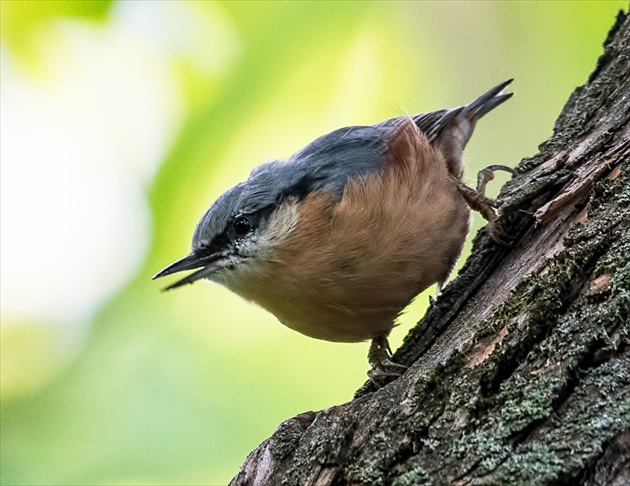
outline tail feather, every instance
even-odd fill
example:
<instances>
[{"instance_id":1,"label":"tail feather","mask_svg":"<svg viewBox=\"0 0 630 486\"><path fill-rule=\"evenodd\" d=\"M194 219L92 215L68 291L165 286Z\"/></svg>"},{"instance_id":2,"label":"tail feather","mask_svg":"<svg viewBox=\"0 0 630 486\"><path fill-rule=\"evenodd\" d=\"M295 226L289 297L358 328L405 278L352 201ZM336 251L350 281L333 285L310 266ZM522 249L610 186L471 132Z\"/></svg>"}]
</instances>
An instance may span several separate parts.
<instances>
[{"instance_id":1,"label":"tail feather","mask_svg":"<svg viewBox=\"0 0 630 486\"><path fill-rule=\"evenodd\" d=\"M473 132L477 120L513 96L513 93L505 93L501 92L514 80L510 79L491 89L467 105L449 109L445 109L413 115L411 119L433 145L441 151L444 156L450 172L457 177L462 177L462 153ZM391 128L401 121L400 117L384 121L375 126Z\"/></svg>"},{"instance_id":2,"label":"tail feather","mask_svg":"<svg viewBox=\"0 0 630 486\"><path fill-rule=\"evenodd\" d=\"M513 79L509 79L493 88L469 104L463 107L461 114L466 115L472 114L477 120L513 96L513 93L502 93L503 89L512 83Z\"/></svg>"},{"instance_id":3,"label":"tail feather","mask_svg":"<svg viewBox=\"0 0 630 486\"><path fill-rule=\"evenodd\" d=\"M462 153L474 130L477 120L510 98L514 93L502 93L503 89L514 80L510 79L493 88L472 102L461 108L454 109L455 113L446 112L443 116L438 130L432 128L436 134L432 143L443 153L450 173L459 178L463 175L462 158Z\"/></svg>"},{"instance_id":4,"label":"tail feather","mask_svg":"<svg viewBox=\"0 0 630 486\"><path fill-rule=\"evenodd\" d=\"M450 126L452 121L457 118L465 118L470 120L473 124L480 118L504 102L511 97L513 93L502 94L502 90L510 84L513 80L513 78L498 85L467 105L455 108L441 110L413 115L412 118L418 127L427 137L431 141L439 137L442 131L446 128ZM382 123L385 124L389 123L389 121Z\"/></svg>"}]
</instances>

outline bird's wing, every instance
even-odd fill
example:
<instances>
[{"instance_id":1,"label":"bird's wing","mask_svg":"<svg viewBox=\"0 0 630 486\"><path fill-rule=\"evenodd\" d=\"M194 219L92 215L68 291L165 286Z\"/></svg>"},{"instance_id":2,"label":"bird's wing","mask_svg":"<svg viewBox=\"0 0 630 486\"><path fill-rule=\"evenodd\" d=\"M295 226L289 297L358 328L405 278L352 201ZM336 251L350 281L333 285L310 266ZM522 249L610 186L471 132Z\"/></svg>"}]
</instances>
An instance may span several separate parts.
<instances>
[{"instance_id":1,"label":"bird's wing","mask_svg":"<svg viewBox=\"0 0 630 486\"><path fill-rule=\"evenodd\" d=\"M302 199L312 192L320 190L329 190L341 198L348 178L355 178L383 167L386 161L388 135L391 131L392 127L368 126L353 126L336 130L316 139L285 161L275 161L266 163L254 169L249 180L250 184L259 185L261 189L272 187L279 197L295 197Z\"/></svg>"},{"instance_id":2,"label":"bird's wing","mask_svg":"<svg viewBox=\"0 0 630 486\"><path fill-rule=\"evenodd\" d=\"M398 117L370 126L352 126L339 129L318 138L285 161L268 162L254 169L247 183L247 188L242 197L251 204L252 210L285 197L296 197L302 200L312 192L324 189L332 192L340 199L348 179L359 177L384 166L388 160L389 143L395 133L408 117ZM447 164L454 174L460 174L461 153L473 130L476 120L509 98L512 94L503 94L502 90L509 84L510 80L493 88L466 106L415 115L410 117L418 128L426 135L430 142L439 148L445 156Z\"/></svg>"}]
</instances>

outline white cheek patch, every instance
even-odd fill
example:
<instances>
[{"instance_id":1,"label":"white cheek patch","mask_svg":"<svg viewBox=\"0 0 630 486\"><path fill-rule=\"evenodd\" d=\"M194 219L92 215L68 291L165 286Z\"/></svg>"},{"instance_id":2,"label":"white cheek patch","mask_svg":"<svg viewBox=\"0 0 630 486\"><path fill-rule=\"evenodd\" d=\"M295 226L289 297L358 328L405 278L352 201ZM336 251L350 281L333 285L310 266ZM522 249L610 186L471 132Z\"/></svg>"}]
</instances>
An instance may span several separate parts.
<instances>
[{"instance_id":1,"label":"white cheek patch","mask_svg":"<svg viewBox=\"0 0 630 486\"><path fill-rule=\"evenodd\" d=\"M273 250L273 247L278 244L292 232L296 227L299 220L299 214L297 208L297 203L294 201L286 202L279 206L271 216L267 226L264 231L258 238L257 245L262 249L266 249Z\"/></svg>"},{"instance_id":2,"label":"white cheek patch","mask_svg":"<svg viewBox=\"0 0 630 486\"><path fill-rule=\"evenodd\" d=\"M266 259L273 258L276 248L297 226L299 219L296 201L289 201L284 203L274 211L265 227L261 229L261 233L254 234L240 243L239 252L244 258L228 258L222 268L210 277L210 279L225 286L238 293L239 286L253 276L258 276L264 270L260 263Z\"/></svg>"}]
</instances>

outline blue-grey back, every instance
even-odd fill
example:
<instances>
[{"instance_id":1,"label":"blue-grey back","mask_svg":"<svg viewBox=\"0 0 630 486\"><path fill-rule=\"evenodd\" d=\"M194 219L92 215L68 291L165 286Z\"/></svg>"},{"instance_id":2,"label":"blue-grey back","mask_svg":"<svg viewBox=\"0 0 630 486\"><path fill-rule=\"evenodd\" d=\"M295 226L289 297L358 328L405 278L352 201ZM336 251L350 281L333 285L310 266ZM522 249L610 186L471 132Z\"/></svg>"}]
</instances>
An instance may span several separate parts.
<instances>
[{"instance_id":1,"label":"blue-grey back","mask_svg":"<svg viewBox=\"0 0 630 486\"><path fill-rule=\"evenodd\" d=\"M230 189L218 198L202 218L197 227L195 240L202 237L207 240L220 233L225 229L229 222L239 215L250 215L279 203L285 198L292 197L302 200L312 192L324 189L331 192L340 199L348 179L358 177L383 166L387 149L387 133L391 131L391 127L379 126L353 126L336 130L318 138L286 160L267 162L255 168L248 179Z\"/></svg>"}]
</instances>

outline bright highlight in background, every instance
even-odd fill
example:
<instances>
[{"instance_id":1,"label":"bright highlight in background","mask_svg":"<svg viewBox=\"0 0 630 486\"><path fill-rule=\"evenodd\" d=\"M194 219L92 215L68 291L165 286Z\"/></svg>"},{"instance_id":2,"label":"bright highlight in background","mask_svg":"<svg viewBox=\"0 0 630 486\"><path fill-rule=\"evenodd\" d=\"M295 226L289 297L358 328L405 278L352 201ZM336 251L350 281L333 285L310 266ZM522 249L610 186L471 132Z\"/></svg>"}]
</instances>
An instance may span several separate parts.
<instances>
[{"instance_id":1,"label":"bright highlight in background","mask_svg":"<svg viewBox=\"0 0 630 486\"><path fill-rule=\"evenodd\" d=\"M133 276L147 251L149 234L149 215L144 190L177 132L181 118L181 100L166 58L130 42L124 30L115 25L97 29L69 21L59 21L51 33L52 42L42 47L47 53L41 75L36 78L20 71L7 54L2 57L2 120L3 124L2 233L2 310L3 320L15 318L59 322L88 319L102 301ZM118 73L113 83L110 75L113 71Z\"/></svg>"},{"instance_id":2,"label":"bright highlight in background","mask_svg":"<svg viewBox=\"0 0 630 486\"><path fill-rule=\"evenodd\" d=\"M234 35L192 4L156 3L149 10L134 2L122 2L112 7L108 21L101 26L85 20L52 18L37 39L29 71L3 47L1 96L2 134L2 306L3 338L8 341L24 331L25 323L40 322L48 324L39 332L56 350L34 361L48 360L42 378L73 355L85 336L85 327L99 306L118 291L136 274L149 248L151 219L145 190L181 128L185 110L184 88L174 66L180 57L206 75L224 71L235 50L205 50L201 47L208 44L235 45ZM13 366L13 374L4 373L3 392L12 392L11 385L21 386L20 366ZM183 35L163 30L174 18L189 26ZM26 382L32 385L34 370L28 368ZM31 334L38 334L37 326L26 326ZM41 353L22 348L21 353ZM7 342L3 348L13 356Z\"/></svg>"}]
</instances>

